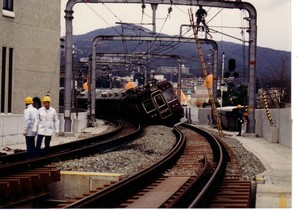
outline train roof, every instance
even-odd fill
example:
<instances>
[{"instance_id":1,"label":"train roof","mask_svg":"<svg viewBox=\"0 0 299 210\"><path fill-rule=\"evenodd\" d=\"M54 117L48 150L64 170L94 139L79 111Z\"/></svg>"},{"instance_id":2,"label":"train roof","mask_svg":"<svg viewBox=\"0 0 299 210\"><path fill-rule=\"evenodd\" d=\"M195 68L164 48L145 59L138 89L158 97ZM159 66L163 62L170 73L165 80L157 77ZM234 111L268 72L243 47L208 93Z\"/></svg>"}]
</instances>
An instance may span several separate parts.
<instances>
[{"instance_id":1,"label":"train roof","mask_svg":"<svg viewBox=\"0 0 299 210\"><path fill-rule=\"evenodd\" d=\"M110 100L119 99L125 99L134 100L135 98L139 98L150 93L151 92L157 90L155 89L159 89L163 91L172 87L171 83L167 81L160 81L162 82L150 83L147 85L136 86L136 87L125 90L124 88L104 89L96 89L96 99L112 99ZM77 98L87 98L88 96L87 92L85 91L81 93L81 95Z\"/></svg>"}]
</instances>

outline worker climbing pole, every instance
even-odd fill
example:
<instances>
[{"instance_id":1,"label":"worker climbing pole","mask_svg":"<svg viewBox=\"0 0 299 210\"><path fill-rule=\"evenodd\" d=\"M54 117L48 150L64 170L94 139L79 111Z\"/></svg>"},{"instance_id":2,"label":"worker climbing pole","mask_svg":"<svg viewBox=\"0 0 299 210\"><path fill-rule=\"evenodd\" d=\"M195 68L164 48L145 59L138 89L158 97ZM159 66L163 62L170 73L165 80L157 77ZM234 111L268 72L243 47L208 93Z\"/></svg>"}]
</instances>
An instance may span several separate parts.
<instances>
[{"instance_id":1,"label":"worker climbing pole","mask_svg":"<svg viewBox=\"0 0 299 210\"><path fill-rule=\"evenodd\" d=\"M207 80L207 72L201 47L199 37L198 39L197 32L197 28L194 22L193 13L191 7L188 11L189 16L191 25L193 30L193 32L195 39L197 47L200 60L203 73L205 80ZM206 88L207 86L210 101L213 115L216 122L217 127L219 135L219 136L223 136L222 126L221 125L221 121L216 108L215 101L214 101L212 89L210 85L206 85Z\"/></svg>"},{"instance_id":2,"label":"worker climbing pole","mask_svg":"<svg viewBox=\"0 0 299 210\"><path fill-rule=\"evenodd\" d=\"M270 113L268 105L266 93L264 92L262 92L262 99L264 103L264 106L268 120L272 126L274 125L273 120Z\"/></svg>"}]
</instances>

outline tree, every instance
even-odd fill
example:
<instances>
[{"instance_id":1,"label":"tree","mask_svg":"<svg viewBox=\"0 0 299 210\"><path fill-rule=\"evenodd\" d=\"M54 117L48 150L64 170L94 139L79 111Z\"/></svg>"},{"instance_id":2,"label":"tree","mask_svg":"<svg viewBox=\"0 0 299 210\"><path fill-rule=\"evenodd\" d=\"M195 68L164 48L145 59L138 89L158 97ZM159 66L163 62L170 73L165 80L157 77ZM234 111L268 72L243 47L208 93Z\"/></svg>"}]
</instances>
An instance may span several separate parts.
<instances>
[{"instance_id":1,"label":"tree","mask_svg":"<svg viewBox=\"0 0 299 210\"><path fill-rule=\"evenodd\" d=\"M291 62L289 57L285 56L282 55L279 59L280 59L280 65L278 66L274 66L270 69L269 70L267 75L263 76L267 79L263 80L268 82L263 83L262 79L260 78L259 77L260 83L260 85L267 94L269 98L270 102L272 108L277 108L281 107L285 103L291 103L291 79L290 64Z\"/></svg>"}]
</instances>

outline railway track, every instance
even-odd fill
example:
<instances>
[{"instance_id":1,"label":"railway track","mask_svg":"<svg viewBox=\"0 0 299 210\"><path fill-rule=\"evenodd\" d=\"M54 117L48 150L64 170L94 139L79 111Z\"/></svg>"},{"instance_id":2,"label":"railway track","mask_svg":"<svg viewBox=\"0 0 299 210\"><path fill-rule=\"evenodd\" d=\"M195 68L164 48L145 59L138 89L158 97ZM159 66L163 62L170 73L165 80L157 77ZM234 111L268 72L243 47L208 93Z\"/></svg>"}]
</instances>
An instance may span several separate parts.
<instances>
[{"instance_id":1,"label":"railway track","mask_svg":"<svg viewBox=\"0 0 299 210\"><path fill-rule=\"evenodd\" d=\"M172 150L165 158L154 165L134 175L120 181L116 183L112 183L104 188L99 188L94 191L87 192L81 196L59 202L52 208L187 208L231 208L235 207L240 208L246 208L253 207L252 190L253 186L251 182L241 180L240 175L240 167L237 159L232 150L219 139L202 130L186 124L174 128L174 132L177 137L177 143ZM40 204L39 201L47 201L47 190L45 186L53 181L59 181L59 172L53 168L47 168L39 167L34 169L30 166L26 170L19 173L15 173L0 177L1 192L5 201L0 200L0 207L8 208L17 207L23 207L30 203L31 207L44 208L44 204ZM25 190L24 182L33 186L35 183L28 181L31 178L37 180L41 179L39 183L44 182L41 186L35 186L34 190ZM12 190L13 188L16 195L11 200ZM10 184L6 191L3 183ZM52 170L52 175L47 171ZM107 149L110 146L102 146ZM86 147L90 151L92 148ZM10 181L11 176L14 181ZM20 183L17 186L15 182Z\"/></svg>"},{"instance_id":2,"label":"railway track","mask_svg":"<svg viewBox=\"0 0 299 210\"><path fill-rule=\"evenodd\" d=\"M208 139L213 138L216 140L209 143L216 144L212 147L219 148L219 153L213 149L213 154L216 161L217 159L217 165L215 165L214 171L208 179L207 183L198 195L194 200L188 207L191 208L250 208L254 207L255 203L255 184L250 181L241 180L241 170L239 162L236 156L232 150L218 137L213 136L207 132L191 126L189 125L184 125L191 129L199 132Z\"/></svg>"},{"instance_id":3,"label":"railway track","mask_svg":"<svg viewBox=\"0 0 299 210\"><path fill-rule=\"evenodd\" d=\"M89 192L83 195L63 202L57 205L57 208L184 208L188 207L193 208L219 208L230 207L247 208L252 207L251 200L252 186L250 182L240 180L240 168L237 160L232 151L218 139L203 130L184 124L173 129L177 137L177 144L169 154L162 160L147 169L142 171L137 174L101 189Z\"/></svg>"},{"instance_id":4,"label":"railway track","mask_svg":"<svg viewBox=\"0 0 299 210\"><path fill-rule=\"evenodd\" d=\"M66 144L53 147L51 154L27 160L22 158L24 154L7 155L7 157L1 157L0 172L0 208L10 208L29 207L40 206L39 201L42 200L48 196L47 186L52 182L60 181L60 172L57 168L48 166L53 162L60 160L65 160L84 156L109 150L110 149L115 148L136 138L143 133L143 129L140 124L125 122L118 125L116 131L78 141L72 142Z\"/></svg>"},{"instance_id":5,"label":"railway track","mask_svg":"<svg viewBox=\"0 0 299 210\"><path fill-rule=\"evenodd\" d=\"M79 141L66 143L58 145L52 146L51 147L51 154L55 153L69 149L74 149L79 148L85 145L92 144L108 138L112 137L123 130L123 123L120 121L113 120L109 120L109 123L113 124L116 128L112 130L111 131L101 135L94 137L83 139ZM0 166L3 164L12 163L20 161L25 161L26 159L26 151L23 151L17 150L18 152L11 154L4 154L0 156ZM43 149L42 151L42 155L43 153Z\"/></svg>"}]
</instances>

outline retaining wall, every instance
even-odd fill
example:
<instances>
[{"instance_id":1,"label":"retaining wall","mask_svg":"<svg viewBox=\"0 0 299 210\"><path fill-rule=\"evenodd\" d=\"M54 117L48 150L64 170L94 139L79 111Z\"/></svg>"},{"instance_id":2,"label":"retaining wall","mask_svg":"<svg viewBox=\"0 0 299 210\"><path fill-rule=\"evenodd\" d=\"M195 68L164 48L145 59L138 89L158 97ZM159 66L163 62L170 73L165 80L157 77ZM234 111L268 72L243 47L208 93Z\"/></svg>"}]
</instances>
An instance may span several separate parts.
<instances>
[{"instance_id":1,"label":"retaining wall","mask_svg":"<svg viewBox=\"0 0 299 210\"><path fill-rule=\"evenodd\" d=\"M273 127L269 122L266 113L264 109L255 109L255 136L264 138L273 143L278 143L286 146L292 149L292 123L291 108L286 108L282 109L270 109L271 116L274 123ZM210 108L201 108L189 107L185 109L186 117L190 116L191 122L193 124L211 124L212 120L211 119L212 114Z\"/></svg>"},{"instance_id":2,"label":"retaining wall","mask_svg":"<svg viewBox=\"0 0 299 210\"><path fill-rule=\"evenodd\" d=\"M25 142L25 138L22 133L23 133L24 125L24 115L22 114L0 114L0 147L23 143ZM72 132L77 132L87 127L87 112L79 112L77 118L75 113L72 113L71 117L72 119ZM60 121L59 128L60 133L64 133L64 116L61 112L58 115Z\"/></svg>"}]
</instances>

